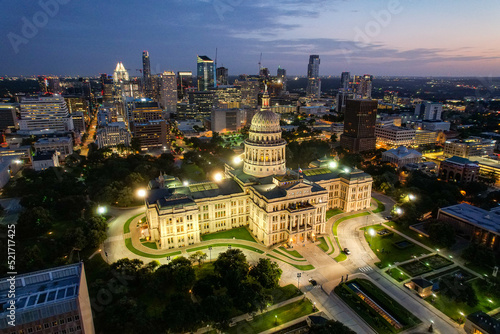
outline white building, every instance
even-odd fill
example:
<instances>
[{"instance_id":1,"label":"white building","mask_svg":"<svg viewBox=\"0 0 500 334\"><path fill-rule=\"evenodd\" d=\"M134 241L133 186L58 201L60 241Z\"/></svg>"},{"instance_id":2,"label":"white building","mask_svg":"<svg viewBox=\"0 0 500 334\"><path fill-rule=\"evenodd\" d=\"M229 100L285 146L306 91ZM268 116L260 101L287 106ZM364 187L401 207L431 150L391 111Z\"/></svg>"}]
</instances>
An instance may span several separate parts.
<instances>
[{"instance_id":1,"label":"white building","mask_svg":"<svg viewBox=\"0 0 500 334\"><path fill-rule=\"evenodd\" d=\"M444 145L444 149L443 154L446 157L451 157L456 156L464 158L473 157L471 156L478 157L492 155L495 148L496 141L494 140L477 137L471 137L462 140L456 139L447 140Z\"/></svg>"},{"instance_id":2,"label":"white building","mask_svg":"<svg viewBox=\"0 0 500 334\"><path fill-rule=\"evenodd\" d=\"M436 131L449 131L450 129L450 123L448 122L436 120L425 120L420 123L420 127L425 130Z\"/></svg>"},{"instance_id":3,"label":"white building","mask_svg":"<svg viewBox=\"0 0 500 334\"><path fill-rule=\"evenodd\" d=\"M242 226L247 226L255 238L267 246L285 242L294 243L304 243L308 240L315 240L317 235L326 233L326 213L328 209L341 208L345 213L365 209L370 206L372 181L372 177L362 171L332 168L313 168L295 172L285 169L285 155L286 141L282 140L278 116L269 109L269 97L265 91L261 110L253 118L245 148L243 166L237 161L232 165L226 165L225 175L219 181L213 182L209 181L186 186L175 178L162 175L156 180L151 182L146 200L146 212L150 236L161 249L182 247L200 242L201 234L210 233Z\"/></svg>"},{"instance_id":4,"label":"white building","mask_svg":"<svg viewBox=\"0 0 500 334\"><path fill-rule=\"evenodd\" d=\"M399 148L393 149L388 150L382 153L382 161L386 161L390 162L394 164L400 168L407 164L418 163L422 160L422 154L415 150L407 148L401 145Z\"/></svg>"},{"instance_id":5,"label":"white building","mask_svg":"<svg viewBox=\"0 0 500 334\"><path fill-rule=\"evenodd\" d=\"M118 62L114 72L113 81L116 84L122 82L128 82L129 80L129 76L128 72L125 68L122 62Z\"/></svg>"},{"instance_id":6,"label":"white building","mask_svg":"<svg viewBox=\"0 0 500 334\"><path fill-rule=\"evenodd\" d=\"M414 145L415 140L416 130L408 128L399 127L392 125L385 126L377 125L375 128L375 135L377 140L377 144L380 145L392 147L407 146Z\"/></svg>"},{"instance_id":7,"label":"white building","mask_svg":"<svg viewBox=\"0 0 500 334\"><path fill-rule=\"evenodd\" d=\"M56 137L54 138L42 138L38 140L38 141L34 143L34 148L36 153L41 153L45 152L54 151L58 154L60 159L64 161L65 157L73 153L73 143L72 138L68 137Z\"/></svg>"},{"instance_id":8,"label":"white building","mask_svg":"<svg viewBox=\"0 0 500 334\"><path fill-rule=\"evenodd\" d=\"M20 131L46 130L44 129L63 132L73 130L73 122L68 110L66 103L63 97L57 94L46 95L35 97L26 97L21 99L20 110L21 121L19 121Z\"/></svg>"},{"instance_id":9,"label":"white building","mask_svg":"<svg viewBox=\"0 0 500 334\"><path fill-rule=\"evenodd\" d=\"M51 167L58 167L60 166L57 152L53 151L49 152L46 152L38 153L33 157L32 162L32 166L35 171L43 171Z\"/></svg>"},{"instance_id":10,"label":"white building","mask_svg":"<svg viewBox=\"0 0 500 334\"><path fill-rule=\"evenodd\" d=\"M131 135L126 126L124 122L113 122L105 126L98 129L96 133L96 143L99 149L106 147L114 147L121 144L129 147L131 139Z\"/></svg>"},{"instance_id":11,"label":"white building","mask_svg":"<svg viewBox=\"0 0 500 334\"><path fill-rule=\"evenodd\" d=\"M415 114L422 116L423 121L424 120L441 120L442 109L442 105L441 103L437 103L426 101L416 106L415 110Z\"/></svg>"}]
</instances>

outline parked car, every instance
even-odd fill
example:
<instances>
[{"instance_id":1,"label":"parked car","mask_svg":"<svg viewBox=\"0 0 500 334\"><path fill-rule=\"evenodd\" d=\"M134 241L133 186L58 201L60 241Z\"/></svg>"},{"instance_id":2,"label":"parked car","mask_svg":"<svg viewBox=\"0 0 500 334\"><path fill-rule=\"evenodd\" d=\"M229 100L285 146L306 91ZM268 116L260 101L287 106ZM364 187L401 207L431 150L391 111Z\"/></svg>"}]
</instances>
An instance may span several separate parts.
<instances>
[{"instance_id":1,"label":"parked car","mask_svg":"<svg viewBox=\"0 0 500 334\"><path fill-rule=\"evenodd\" d=\"M389 215L390 216L386 216L385 219L388 220L392 220L393 218L393 217Z\"/></svg>"},{"instance_id":2,"label":"parked car","mask_svg":"<svg viewBox=\"0 0 500 334\"><path fill-rule=\"evenodd\" d=\"M344 252L346 255L350 255L351 253L348 248L344 248Z\"/></svg>"},{"instance_id":3,"label":"parked car","mask_svg":"<svg viewBox=\"0 0 500 334\"><path fill-rule=\"evenodd\" d=\"M318 285L317 284L316 280L315 280L311 278L310 280L309 278L309 282L314 286Z\"/></svg>"}]
</instances>

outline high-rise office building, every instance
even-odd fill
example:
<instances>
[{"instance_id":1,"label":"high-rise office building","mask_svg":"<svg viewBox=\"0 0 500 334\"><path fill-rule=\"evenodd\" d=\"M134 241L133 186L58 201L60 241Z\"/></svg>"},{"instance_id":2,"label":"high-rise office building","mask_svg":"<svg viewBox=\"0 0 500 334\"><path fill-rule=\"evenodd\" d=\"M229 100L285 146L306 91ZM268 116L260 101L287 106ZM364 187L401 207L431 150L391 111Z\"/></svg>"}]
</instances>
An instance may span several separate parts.
<instances>
[{"instance_id":1,"label":"high-rise office building","mask_svg":"<svg viewBox=\"0 0 500 334\"><path fill-rule=\"evenodd\" d=\"M349 89L350 76L350 72L342 72L341 75L341 83L340 88L345 90Z\"/></svg>"},{"instance_id":2,"label":"high-rise office building","mask_svg":"<svg viewBox=\"0 0 500 334\"><path fill-rule=\"evenodd\" d=\"M416 106L415 111L415 115L420 118L424 120L441 120L442 108L442 104L433 102L426 101Z\"/></svg>"},{"instance_id":3,"label":"high-rise office building","mask_svg":"<svg viewBox=\"0 0 500 334\"><path fill-rule=\"evenodd\" d=\"M366 74L362 76L359 87L359 98L364 99L371 99L372 85L373 76L371 75Z\"/></svg>"},{"instance_id":4,"label":"high-rise office building","mask_svg":"<svg viewBox=\"0 0 500 334\"><path fill-rule=\"evenodd\" d=\"M138 139L141 146L141 150L154 149L166 147L168 145L169 125L163 116L163 112L158 103L151 100L152 99L141 99L133 100L129 114L130 128L133 133L133 137Z\"/></svg>"},{"instance_id":5,"label":"high-rise office building","mask_svg":"<svg viewBox=\"0 0 500 334\"><path fill-rule=\"evenodd\" d=\"M4 103L0 103L0 131L4 131L8 129L13 130L18 128L19 127L17 117L18 108L16 105L12 104Z\"/></svg>"},{"instance_id":6,"label":"high-rise office building","mask_svg":"<svg viewBox=\"0 0 500 334\"><path fill-rule=\"evenodd\" d=\"M242 105L251 107L255 108L258 104L258 98L260 90L260 80L252 78L245 77L247 78L242 78L235 80L234 86L241 86L241 91Z\"/></svg>"},{"instance_id":7,"label":"high-rise office building","mask_svg":"<svg viewBox=\"0 0 500 334\"><path fill-rule=\"evenodd\" d=\"M99 149L106 147L115 147L120 144L126 146L130 145L131 136L124 122L112 122L103 127L99 128L96 132L96 143Z\"/></svg>"},{"instance_id":8,"label":"high-rise office building","mask_svg":"<svg viewBox=\"0 0 500 334\"><path fill-rule=\"evenodd\" d=\"M217 84L218 86L223 85L228 85L228 69L224 67L218 67L216 70Z\"/></svg>"},{"instance_id":9,"label":"high-rise office building","mask_svg":"<svg viewBox=\"0 0 500 334\"><path fill-rule=\"evenodd\" d=\"M68 333L91 334L95 333L93 322L92 312L83 262L19 275L13 280L7 277L0 280L0 303L3 307L0 311L0 333ZM7 315L12 313L10 306L15 310L15 320L12 326ZM12 288L15 284L15 297L10 296ZM12 300L16 303L11 304Z\"/></svg>"},{"instance_id":10,"label":"high-rise office building","mask_svg":"<svg viewBox=\"0 0 500 334\"><path fill-rule=\"evenodd\" d=\"M286 73L286 69L284 69L279 66L277 70L277 76L278 82L282 84L283 85L282 87L283 91L286 91L286 79L287 81Z\"/></svg>"},{"instance_id":11,"label":"high-rise office building","mask_svg":"<svg viewBox=\"0 0 500 334\"><path fill-rule=\"evenodd\" d=\"M64 132L73 130L73 122L68 110L66 102L62 96L55 94L50 94L34 97L26 97L21 100L20 109L21 120L19 122L20 130L26 131L39 130L48 130Z\"/></svg>"},{"instance_id":12,"label":"high-rise office building","mask_svg":"<svg viewBox=\"0 0 500 334\"><path fill-rule=\"evenodd\" d=\"M215 73L214 62L209 57L205 56L197 56L197 81L198 91L206 91L215 86Z\"/></svg>"},{"instance_id":13,"label":"high-rise office building","mask_svg":"<svg viewBox=\"0 0 500 334\"><path fill-rule=\"evenodd\" d=\"M148 51L143 51L142 57L143 65L143 86L144 92L147 97L151 97L152 91L152 83L151 72L150 59Z\"/></svg>"},{"instance_id":14,"label":"high-rise office building","mask_svg":"<svg viewBox=\"0 0 500 334\"><path fill-rule=\"evenodd\" d=\"M177 87L178 99L181 100L185 98L183 97L187 97L187 91L190 89L194 89L193 80L193 75L191 71L181 71L177 72Z\"/></svg>"},{"instance_id":15,"label":"high-rise office building","mask_svg":"<svg viewBox=\"0 0 500 334\"><path fill-rule=\"evenodd\" d=\"M266 79L269 78L270 74L270 72L268 68L264 67L262 67L261 69L260 67L259 75L262 79Z\"/></svg>"},{"instance_id":16,"label":"high-rise office building","mask_svg":"<svg viewBox=\"0 0 500 334\"><path fill-rule=\"evenodd\" d=\"M319 70L320 60L319 55L310 55L308 67L308 71L307 75L308 75L307 95L313 98L319 98L321 93L321 83L319 77Z\"/></svg>"},{"instance_id":17,"label":"high-rise office building","mask_svg":"<svg viewBox=\"0 0 500 334\"><path fill-rule=\"evenodd\" d=\"M113 79L115 84L121 82L128 82L129 80L129 76L128 72L125 68L122 62L118 62L116 67L114 73Z\"/></svg>"},{"instance_id":18,"label":"high-rise office building","mask_svg":"<svg viewBox=\"0 0 500 334\"><path fill-rule=\"evenodd\" d=\"M159 98L161 107L169 113L175 113L176 109L177 101L177 82L175 73L171 71L166 71L161 74L160 87L160 94Z\"/></svg>"},{"instance_id":19,"label":"high-rise office building","mask_svg":"<svg viewBox=\"0 0 500 334\"><path fill-rule=\"evenodd\" d=\"M197 115L196 119L202 119L206 117L210 117L212 109L213 109L214 105L215 93L212 91L198 91L194 92L189 92L189 103L194 106Z\"/></svg>"},{"instance_id":20,"label":"high-rise office building","mask_svg":"<svg viewBox=\"0 0 500 334\"><path fill-rule=\"evenodd\" d=\"M214 93L215 93L214 106L218 108L230 109L235 108L240 108L242 99L241 86L236 86L229 85L225 86L219 86L215 89L213 89Z\"/></svg>"},{"instance_id":21,"label":"high-rise office building","mask_svg":"<svg viewBox=\"0 0 500 334\"><path fill-rule=\"evenodd\" d=\"M341 136L340 145L351 153L355 153L372 150L376 149L376 140L375 131L378 102L374 100L348 99L346 102L344 121L344 132Z\"/></svg>"},{"instance_id":22,"label":"high-rise office building","mask_svg":"<svg viewBox=\"0 0 500 334\"><path fill-rule=\"evenodd\" d=\"M113 88L114 86L112 77L107 75L106 73L102 73L100 79L102 87L102 91L101 92L103 103L113 102L114 101L113 94Z\"/></svg>"}]
</instances>

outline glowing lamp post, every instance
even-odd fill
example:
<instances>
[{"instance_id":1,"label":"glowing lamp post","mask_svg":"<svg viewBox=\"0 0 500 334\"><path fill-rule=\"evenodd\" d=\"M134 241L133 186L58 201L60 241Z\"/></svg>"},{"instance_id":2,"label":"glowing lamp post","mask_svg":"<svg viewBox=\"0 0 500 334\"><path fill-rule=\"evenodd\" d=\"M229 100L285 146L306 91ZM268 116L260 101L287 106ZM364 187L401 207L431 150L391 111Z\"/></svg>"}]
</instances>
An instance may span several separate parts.
<instances>
[{"instance_id":1,"label":"glowing lamp post","mask_svg":"<svg viewBox=\"0 0 500 334\"><path fill-rule=\"evenodd\" d=\"M99 215L103 215L107 212L107 208L104 206L99 206L98 205L97 212Z\"/></svg>"},{"instance_id":2,"label":"glowing lamp post","mask_svg":"<svg viewBox=\"0 0 500 334\"><path fill-rule=\"evenodd\" d=\"M214 175L214 179L216 182L220 182L223 178L223 177L222 173L219 172Z\"/></svg>"},{"instance_id":3,"label":"glowing lamp post","mask_svg":"<svg viewBox=\"0 0 500 334\"><path fill-rule=\"evenodd\" d=\"M336 161L331 161L329 164L329 168L333 169L337 168L338 164Z\"/></svg>"},{"instance_id":4,"label":"glowing lamp post","mask_svg":"<svg viewBox=\"0 0 500 334\"><path fill-rule=\"evenodd\" d=\"M233 159L233 162L236 164L240 164L242 161L241 157L237 156Z\"/></svg>"},{"instance_id":5,"label":"glowing lamp post","mask_svg":"<svg viewBox=\"0 0 500 334\"><path fill-rule=\"evenodd\" d=\"M370 242L374 241L373 240L373 235L374 237L376 233L374 229L372 228L371 227L368 231L368 232L371 237L371 241Z\"/></svg>"},{"instance_id":6,"label":"glowing lamp post","mask_svg":"<svg viewBox=\"0 0 500 334\"><path fill-rule=\"evenodd\" d=\"M140 198L144 198L146 197L146 193L147 193L145 189L140 189L138 190L137 191L137 196Z\"/></svg>"}]
</instances>

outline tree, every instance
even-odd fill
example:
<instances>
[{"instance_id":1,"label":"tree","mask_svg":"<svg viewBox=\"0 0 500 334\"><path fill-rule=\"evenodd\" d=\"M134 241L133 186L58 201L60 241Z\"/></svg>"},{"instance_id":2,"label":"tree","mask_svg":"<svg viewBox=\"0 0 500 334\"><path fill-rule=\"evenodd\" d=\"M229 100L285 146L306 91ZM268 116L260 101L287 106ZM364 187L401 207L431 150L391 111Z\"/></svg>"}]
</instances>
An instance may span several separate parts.
<instances>
[{"instance_id":1,"label":"tree","mask_svg":"<svg viewBox=\"0 0 500 334\"><path fill-rule=\"evenodd\" d=\"M331 136L331 141L332 143L336 143L338 141L337 134L338 133L333 133Z\"/></svg>"},{"instance_id":2,"label":"tree","mask_svg":"<svg viewBox=\"0 0 500 334\"><path fill-rule=\"evenodd\" d=\"M257 281L266 289L278 287L279 281L281 277L282 271L279 267L277 263L266 258L260 258L257 264L250 269L249 275L253 277Z\"/></svg>"},{"instance_id":3,"label":"tree","mask_svg":"<svg viewBox=\"0 0 500 334\"><path fill-rule=\"evenodd\" d=\"M216 328L221 330L228 327L229 319L233 311L233 304L231 299L226 295L211 295L204 299L201 303L201 307L204 314L207 320L213 323Z\"/></svg>"},{"instance_id":4,"label":"tree","mask_svg":"<svg viewBox=\"0 0 500 334\"><path fill-rule=\"evenodd\" d=\"M448 248L452 246L456 241L455 232L454 228L450 225L444 222L438 221L432 221L425 224L424 228L428 232L430 240L434 243L441 248Z\"/></svg>"},{"instance_id":5,"label":"tree","mask_svg":"<svg viewBox=\"0 0 500 334\"><path fill-rule=\"evenodd\" d=\"M186 258L181 256L176 258L170 262L167 266L170 272L171 277L173 282L178 289L186 291L191 288L194 283L196 279L196 276L190 260Z\"/></svg>"},{"instance_id":6,"label":"tree","mask_svg":"<svg viewBox=\"0 0 500 334\"><path fill-rule=\"evenodd\" d=\"M241 282L246 279L249 269L249 265L247 261L245 256L240 249L230 249L223 253L219 254L218 259L214 263L214 270L217 275L221 278L221 283L226 287L232 292L239 289Z\"/></svg>"},{"instance_id":7,"label":"tree","mask_svg":"<svg viewBox=\"0 0 500 334\"><path fill-rule=\"evenodd\" d=\"M38 206L32 208L28 210L25 210L19 215L16 228L18 230L19 234L25 237L32 236L37 236L46 232L50 229L51 225L52 218L48 210L42 207Z\"/></svg>"},{"instance_id":8,"label":"tree","mask_svg":"<svg viewBox=\"0 0 500 334\"><path fill-rule=\"evenodd\" d=\"M136 152L140 152L141 150L141 143L139 138L138 137L134 137L131 139L130 146L134 153Z\"/></svg>"},{"instance_id":9,"label":"tree","mask_svg":"<svg viewBox=\"0 0 500 334\"><path fill-rule=\"evenodd\" d=\"M193 263L198 262L198 266L199 264L200 268L204 260L208 257L207 254L201 251L197 251L189 256L189 260L193 262Z\"/></svg>"},{"instance_id":10,"label":"tree","mask_svg":"<svg viewBox=\"0 0 500 334\"><path fill-rule=\"evenodd\" d=\"M311 334L333 334L331 333L340 334L353 334L357 333L353 331L342 323L338 321L333 320L329 320L322 324L313 324L308 333Z\"/></svg>"}]
</instances>

